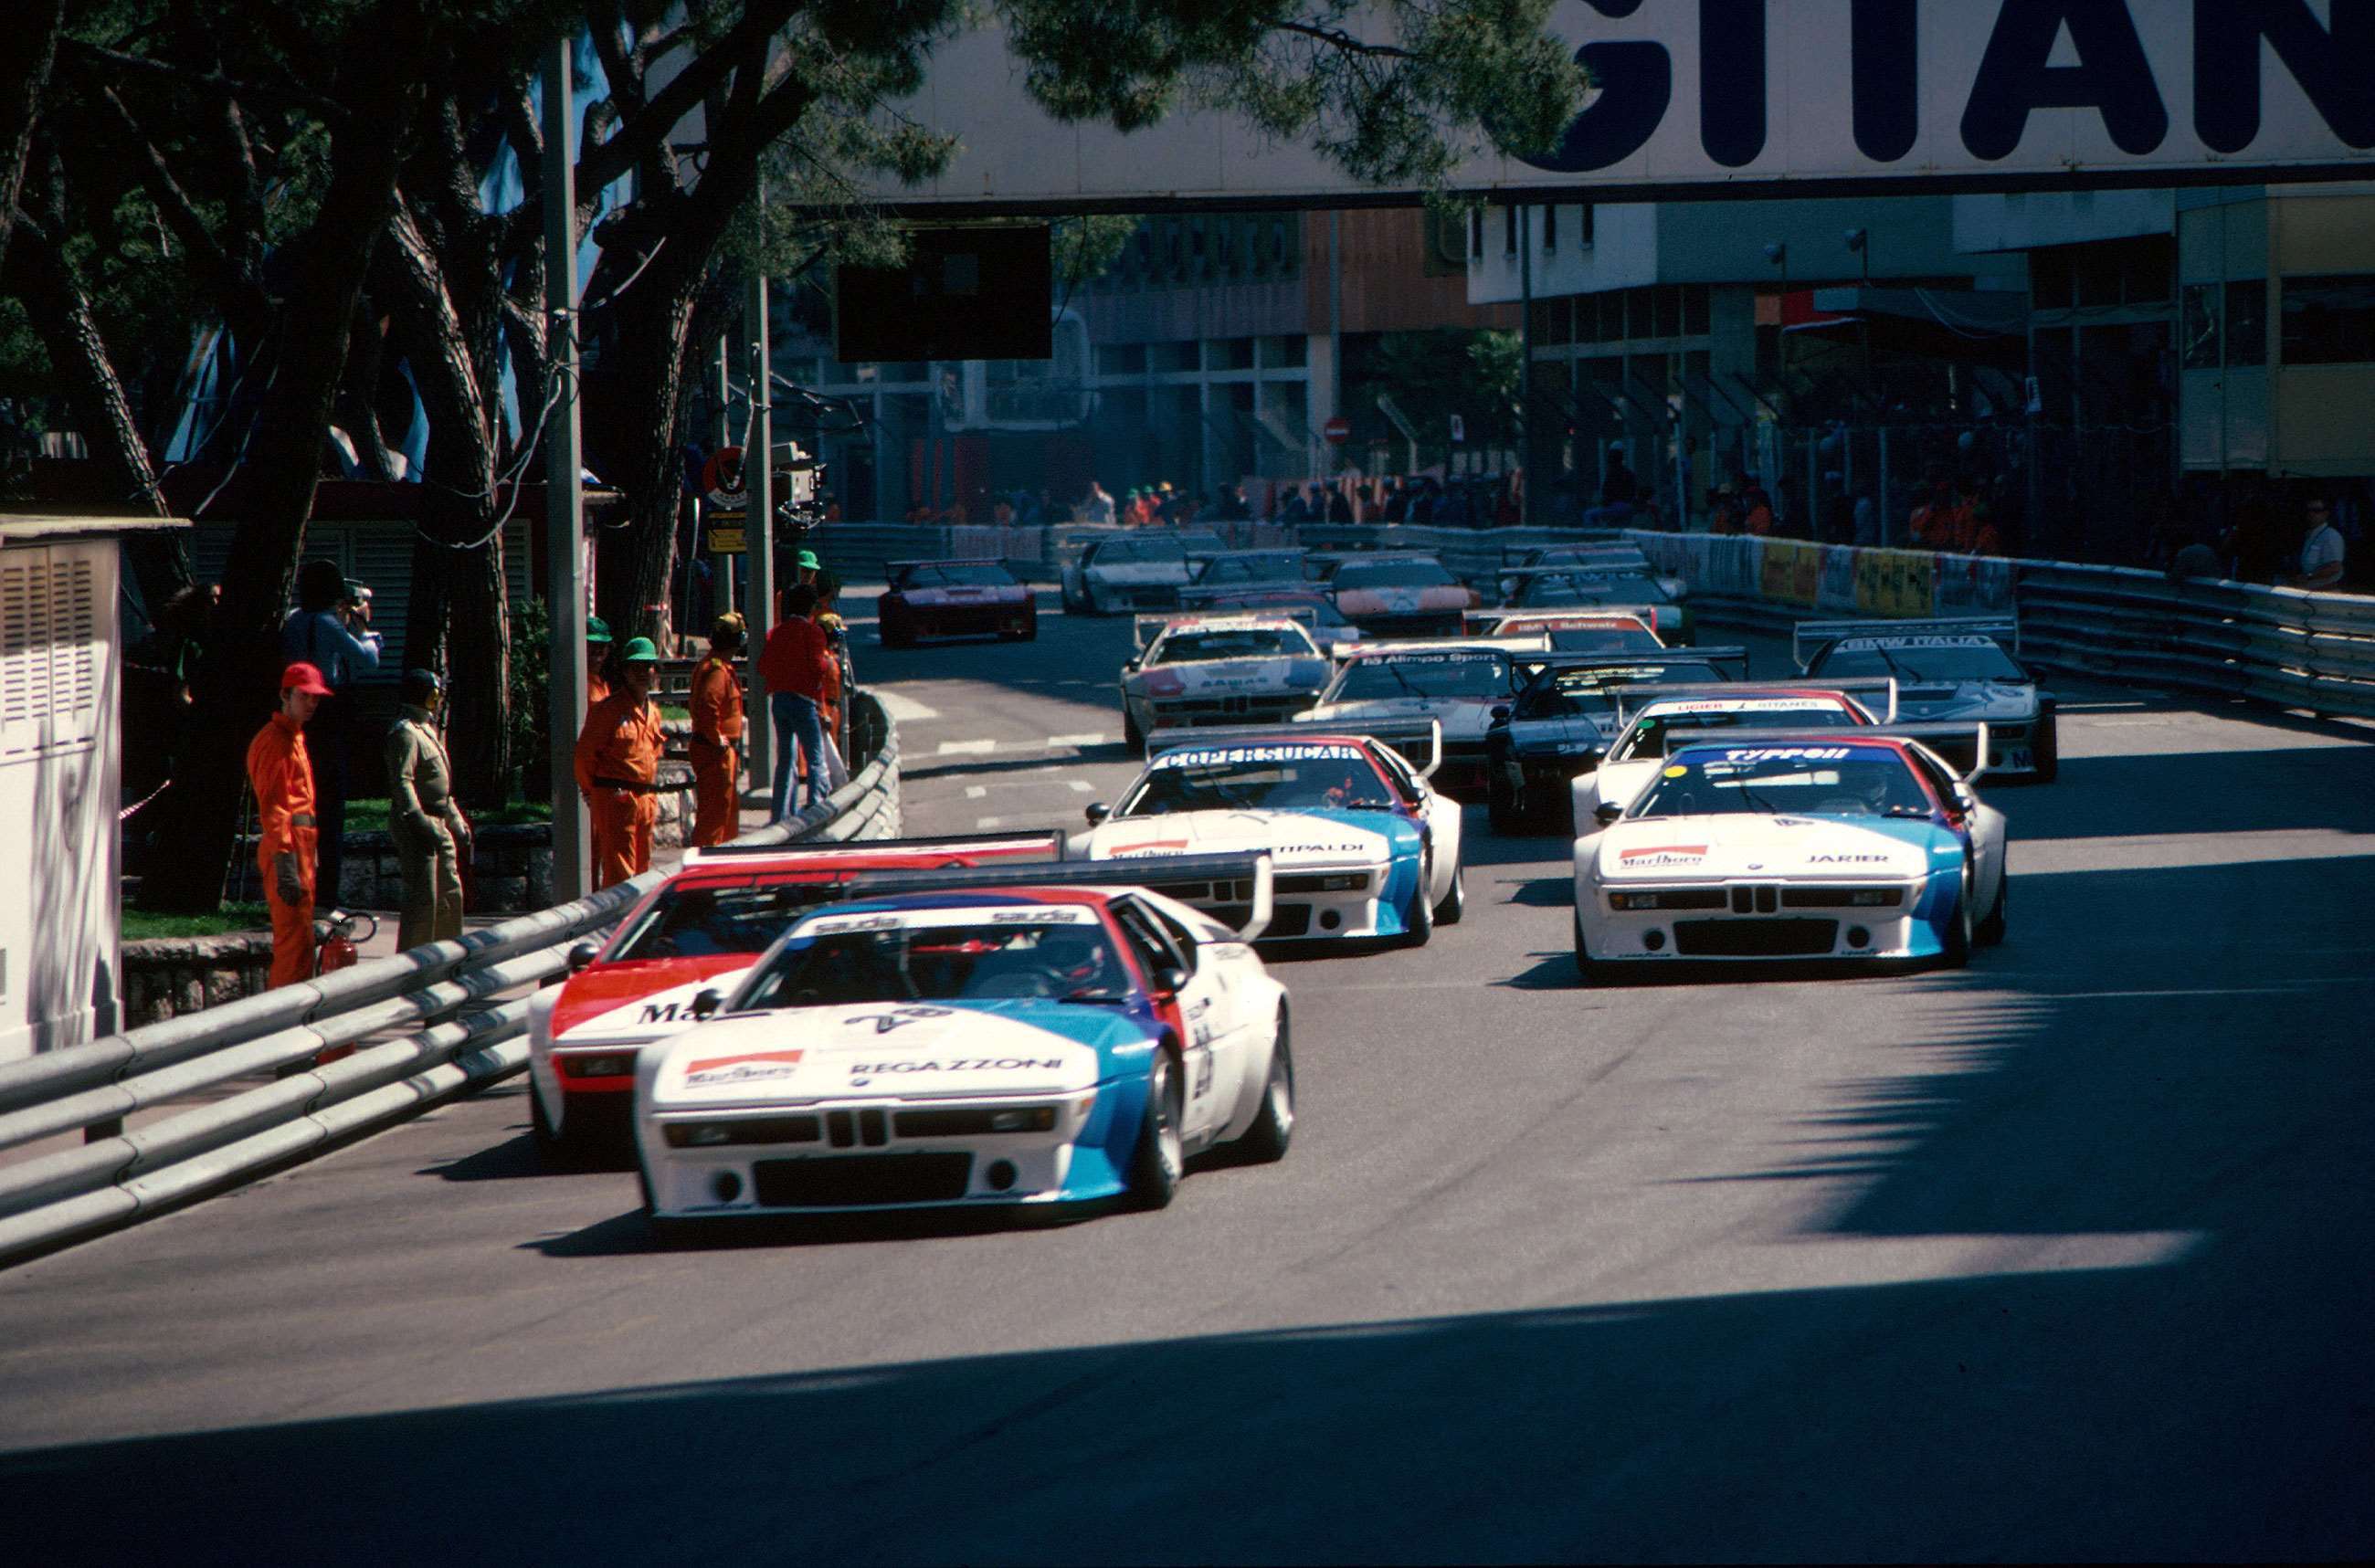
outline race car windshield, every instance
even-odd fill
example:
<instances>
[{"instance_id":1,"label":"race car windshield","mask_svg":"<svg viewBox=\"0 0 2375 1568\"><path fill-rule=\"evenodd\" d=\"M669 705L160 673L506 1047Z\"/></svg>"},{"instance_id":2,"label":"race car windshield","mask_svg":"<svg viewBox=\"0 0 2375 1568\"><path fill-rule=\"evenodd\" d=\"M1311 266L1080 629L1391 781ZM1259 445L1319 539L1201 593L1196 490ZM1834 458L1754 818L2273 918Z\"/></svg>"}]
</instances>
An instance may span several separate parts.
<instances>
[{"instance_id":1,"label":"race car windshield","mask_svg":"<svg viewBox=\"0 0 2375 1568\"><path fill-rule=\"evenodd\" d=\"M968 924L833 932L791 944L761 972L754 973L731 1006L737 1011L877 1002L931 1002L1013 999L1102 1000L1126 996L1126 973L1101 925L1087 924L1029 925Z\"/></svg>"},{"instance_id":2,"label":"race car windshield","mask_svg":"<svg viewBox=\"0 0 2375 1568\"><path fill-rule=\"evenodd\" d=\"M1012 586L1016 581L1003 566L988 562L958 562L954 563L932 563L913 568L904 575L896 586L904 588L925 588L945 586Z\"/></svg>"},{"instance_id":3,"label":"race car windshield","mask_svg":"<svg viewBox=\"0 0 2375 1568\"><path fill-rule=\"evenodd\" d=\"M1237 630L1176 632L1165 637L1149 654L1149 665L1171 665L1218 660L1282 657L1317 657L1317 651L1297 629L1251 628Z\"/></svg>"},{"instance_id":4,"label":"race car windshield","mask_svg":"<svg viewBox=\"0 0 2375 1568\"><path fill-rule=\"evenodd\" d=\"M1514 602L1522 608L1608 604L1669 604L1672 597L1657 581L1643 574L1620 574L1554 575L1527 579L1520 587Z\"/></svg>"},{"instance_id":5,"label":"race car windshield","mask_svg":"<svg viewBox=\"0 0 2375 1568\"><path fill-rule=\"evenodd\" d=\"M1185 551L1176 540L1158 539L1107 540L1097 548L1093 564L1103 565L1185 562Z\"/></svg>"},{"instance_id":6,"label":"race car windshield","mask_svg":"<svg viewBox=\"0 0 2375 1568\"><path fill-rule=\"evenodd\" d=\"M1854 727L1853 717L1837 707L1810 707L1778 713L1770 710L1753 712L1700 711L1643 716L1612 756L1611 760L1665 757L1675 749L1705 740L1707 732L1737 727L1769 728L1780 725L1793 730Z\"/></svg>"},{"instance_id":7,"label":"race car windshield","mask_svg":"<svg viewBox=\"0 0 2375 1568\"><path fill-rule=\"evenodd\" d=\"M1507 666L1496 657L1455 658L1424 654L1411 659L1357 659L1346 667L1325 701L1338 702L1408 698L1447 699L1507 697L1512 682Z\"/></svg>"},{"instance_id":8,"label":"race car windshield","mask_svg":"<svg viewBox=\"0 0 2375 1568\"><path fill-rule=\"evenodd\" d=\"M1928 817L1931 802L1906 763L1894 753L1874 749L1812 746L1693 748L1672 759L1626 815L1637 819L1731 814L1869 817Z\"/></svg>"},{"instance_id":9,"label":"race car windshield","mask_svg":"<svg viewBox=\"0 0 2375 1568\"><path fill-rule=\"evenodd\" d=\"M1551 645L1554 651L1581 653L1627 653L1658 651L1663 646L1652 633L1641 629L1554 627L1547 629Z\"/></svg>"},{"instance_id":10,"label":"race car windshield","mask_svg":"<svg viewBox=\"0 0 2375 1568\"><path fill-rule=\"evenodd\" d=\"M1950 646L1883 646L1855 649L1834 648L1819 660L1814 669L1828 678L1896 678L1901 684L1987 681L2026 683L2031 678L1996 643L1990 641Z\"/></svg>"},{"instance_id":11,"label":"race car windshield","mask_svg":"<svg viewBox=\"0 0 2375 1568\"><path fill-rule=\"evenodd\" d=\"M1441 563L1430 560L1397 560L1381 562L1348 562L1338 569L1330 580L1331 586L1341 592L1388 587L1425 587L1456 585L1456 580Z\"/></svg>"},{"instance_id":12,"label":"race car windshield","mask_svg":"<svg viewBox=\"0 0 2375 1568\"><path fill-rule=\"evenodd\" d=\"M1204 584L1282 582L1299 582L1302 576L1301 559L1292 555L1266 555L1247 557L1219 557L1207 561L1195 581Z\"/></svg>"},{"instance_id":13,"label":"race car windshield","mask_svg":"<svg viewBox=\"0 0 2375 1568\"><path fill-rule=\"evenodd\" d=\"M799 914L836 896L837 883L823 881L809 883L727 887L680 886L666 888L605 958L606 962L643 960L695 958L763 952Z\"/></svg>"},{"instance_id":14,"label":"race car windshield","mask_svg":"<svg viewBox=\"0 0 2375 1568\"><path fill-rule=\"evenodd\" d=\"M1175 758L1164 758L1121 804L1117 817L1148 817L1213 809L1298 810L1389 808L1394 794L1372 763L1346 747L1349 756L1307 756L1264 761L1180 761Z\"/></svg>"},{"instance_id":15,"label":"race car windshield","mask_svg":"<svg viewBox=\"0 0 2375 1568\"><path fill-rule=\"evenodd\" d=\"M1646 683L1716 683L1727 678L1722 671L1709 664L1666 664L1662 665L1554 670L1537 678L1519 696L1512 713L1516 719L1553 719L1604 713L1614 710L1618 688Z\"/></svg>"}]
</instances>

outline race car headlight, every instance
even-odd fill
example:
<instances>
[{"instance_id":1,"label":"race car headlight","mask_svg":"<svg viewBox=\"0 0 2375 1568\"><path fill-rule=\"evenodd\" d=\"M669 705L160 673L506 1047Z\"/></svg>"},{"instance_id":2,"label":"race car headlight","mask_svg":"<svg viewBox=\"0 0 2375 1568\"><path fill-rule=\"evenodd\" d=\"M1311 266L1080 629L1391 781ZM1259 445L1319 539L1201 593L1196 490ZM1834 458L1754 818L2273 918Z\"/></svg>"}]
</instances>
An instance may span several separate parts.
<instances>
[{"instance_id":1,"label":"race car headlight","mask_svg":"<svg viewBox=\"0 0 2375 1568\"><path fill-rule=\"evenodd\" d=\"M1662 891L1614 891L1608 894L1612 909L1621 912L1665 910L1707 909L1722 907L1727 899L1722 890L1670 890Z\"/></svg>"},{"instance_id":2,"label":"race car headlight","mask_svg":"<svg viewBox=\"0 0 2375 1568\"><path fill-rule=\"evenodd\" d=\"M1850 905L1857 907L1882 907L1896 905L1901 902L1901 891L1892 889L1857 890L1850 897Z\"/></svg>"},{"instance_id":3,"label":"race car headlight","mask_svg":"<svg viewBox=\"0 0 2375 1568\"><path fill-rule=\"evenodd\" d=\"M666 1140L672 1148L690 1148L723 1146L733 1142L733 1130L723 1124L679 1124L667 1126Z\"/></svg>"},{"instance_id":4,"label":"race car headlight","mask_svg":"<svg viewBox=\"0 0 2375 1568\"><path fill-rule=\"evenodd\" d=\"M1052 1129L1056 1113L1051 1105L1032 1108L1013 1109L993 1112L989 1119L989 1131L1002 1133Z\"/></svg>"},{"instance_id":5,"label":"race car headlight","mask_svg":"<svg viewBox=\"0 0 2375 1568\"><path fill-rule=\"evenodd\" d=\"M610 1078L632 1076L635 1069L635 1054L628 1053L559 1056L557 1060L564 1076L575 1079Z\"/></svg>"},{"instance_id":6,"label":"race car headlight","mask_svg":"<svg viewBox=\"0 0 2375 1568\"><path fill-rule=\"evenodd\" d=\"M821 1137L819 1119L813 1114L753 1118L712 1122L669 1122L663 1126L663 1138L668 1147L678 1149L713 1148L735 1145L774 1144L816 1142Z\"/></svg>"}]
</instances>

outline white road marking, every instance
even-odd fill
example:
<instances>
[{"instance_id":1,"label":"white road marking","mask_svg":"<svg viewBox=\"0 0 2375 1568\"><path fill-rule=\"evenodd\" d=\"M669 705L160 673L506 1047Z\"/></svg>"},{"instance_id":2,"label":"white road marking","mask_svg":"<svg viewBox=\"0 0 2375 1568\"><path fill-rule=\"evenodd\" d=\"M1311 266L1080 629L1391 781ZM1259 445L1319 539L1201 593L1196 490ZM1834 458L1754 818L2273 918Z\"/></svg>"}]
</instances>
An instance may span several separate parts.
<instances>
[{"instance_id":1,"label":"white road marking","mask_svg":"<svg viewBox=\"0 0 2375 1568\"><path fill-rule=\"evenodd\" d=\"M984 785L970 785L965 790L965 796L969 799L978 799L987 796L988 792L987 787Z\"/></svg>"},{"instance_id":2,"label":"white road marking","mask_svg":"<svg viewBox=\"0 0 2375 1568\"><path fill-rule=\"evenodd\" d=\"M998 816L985 816L976 819L976 828L984 830L997 829L1003 825L1004 819Z\"/></svg>"},{"instance_id":3,"label":"white road marking","mask_svg":"<svg viewBox=\"0 0 2375 1568\"><path fill-rule=\"evenodd\" d=\"M916 700L883 688L876 687L868 689L881 705L887 716L896 723L914 723L940 718L939 711Z\"/></svg>"},{"instance_id":4,"label":"white road marking","mask_svg":"<svg viewBox=\"0 0 2375 1568\"><path fill-rule=\"evenodd\" d=\"M1068 787L1077 793L1093 793L1094 785L1087 780L1075 779L1067 781Z\"/></svg>"},{"instance_id":5,"label":"white road marking","mask_svg":"<svg viewBox=\"0 0 2375 1568\"><path fill-rule=\"evenodd\" d=\"M1081 734L1052 736L1048 737L1047 744L1050 749L1099 747L1106 743L1108 737L1103 731Z\"/></svg>"},{"instance_id":6,"label":"white road marking","mask_svg":"<svg viewBox=\"0 0 2375 1568\"><path fill-rule=\"evenodd\" d=\"M938 755L975 754L987 754L995 750L998 743L993 738L940 742L938 748Z\"/></svg>"}]
</instances>

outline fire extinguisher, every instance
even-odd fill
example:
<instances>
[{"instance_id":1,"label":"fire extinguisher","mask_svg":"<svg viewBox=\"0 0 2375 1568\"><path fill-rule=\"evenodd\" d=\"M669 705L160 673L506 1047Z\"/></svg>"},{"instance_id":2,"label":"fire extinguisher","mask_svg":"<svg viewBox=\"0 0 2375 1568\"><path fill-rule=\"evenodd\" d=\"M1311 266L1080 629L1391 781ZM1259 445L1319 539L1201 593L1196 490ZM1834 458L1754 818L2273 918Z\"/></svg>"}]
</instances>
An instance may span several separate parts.
<instances>
[{"instance_id":1,"label":"fire extinguisher","mask_svg":"<svg viewBox=\"0 0 2375 1568\"><path fill-rule=\"evenodd\" d=\"M377 917L366 912L332 911L325 919L316 922L316 979L355 965L360 961L360 944L375 937L378 927ZM351 1043L328 1047L314 1055L313 1066L320 1067L352 1055L355 1049ZM369 929L358 935L358 925L368 924Z\"/></svg>"}]
</instances>

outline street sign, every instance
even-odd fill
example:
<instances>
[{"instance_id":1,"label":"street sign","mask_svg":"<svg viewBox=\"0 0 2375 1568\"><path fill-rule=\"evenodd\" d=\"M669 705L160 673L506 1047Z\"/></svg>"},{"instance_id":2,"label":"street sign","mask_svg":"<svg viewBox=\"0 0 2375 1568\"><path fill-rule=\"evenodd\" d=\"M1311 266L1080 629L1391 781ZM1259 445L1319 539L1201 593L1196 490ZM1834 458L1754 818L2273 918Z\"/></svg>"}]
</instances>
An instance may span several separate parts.
<instances>
[{"instance_id":1,"label":"street sign","mask_svg":"<svg viewBox=\"0 0 2375 1568\"><path fill-rule=\"evenodd\" d=\"M711 527L708 536L708 547L710 553L719 555L745 554L747 548L745 528L738 526L727 527Z\"/></svg>"},{"instance_id":2,"label":"street sign","mask_svg":"<svg viewBox=\"0 0 2375 1568\"><path fill-rule=\"evenodd\" d=\"M1322 433L1327 442L1332 445L1341 445L1349 440L1352 429L1349 419L1340 416L1328 419L1322 427Z\"/></svg>"}]
</instances>

